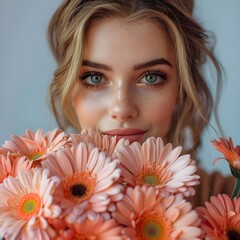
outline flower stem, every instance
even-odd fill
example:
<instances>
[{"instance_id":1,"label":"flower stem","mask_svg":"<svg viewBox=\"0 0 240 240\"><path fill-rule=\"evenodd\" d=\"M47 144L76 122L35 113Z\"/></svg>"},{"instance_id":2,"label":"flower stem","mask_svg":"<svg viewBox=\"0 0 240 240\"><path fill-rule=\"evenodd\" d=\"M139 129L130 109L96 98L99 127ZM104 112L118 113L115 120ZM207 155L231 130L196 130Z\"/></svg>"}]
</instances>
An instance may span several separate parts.
<instances>
[{"instance_id":1,"label":"flower stem","mask_svg":"<svg viewBox=\"0 0 240 240\"><path fill-rule=\"evenodd\" d=\"M232 200L234 197L239 197L240 187L240 178L235 178L235 184L234 189L232 194L232 198L231 196Z\"/></svg>"}]
</instances>

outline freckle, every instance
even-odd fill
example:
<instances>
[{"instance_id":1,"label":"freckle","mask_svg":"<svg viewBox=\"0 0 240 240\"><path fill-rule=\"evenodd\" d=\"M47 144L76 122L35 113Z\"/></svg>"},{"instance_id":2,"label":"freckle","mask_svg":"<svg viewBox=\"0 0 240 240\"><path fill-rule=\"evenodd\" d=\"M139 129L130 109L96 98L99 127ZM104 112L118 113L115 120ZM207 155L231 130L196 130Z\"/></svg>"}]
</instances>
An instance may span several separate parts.
<instances>
[{"instance_id":1,"label":"freckle","mask_svg":"<svg viewBox=\"0 0 240 240\"><path fill-rule=\"evenodd\" d=\"M128 93L127 88L126 87L122 89L122 93L123 95L127 95Z\"/></svg>"},{"instance_id":2,"label":"freckle","mask_svg":"<svg viewBox=\"0 0 240 240\"><path fill-rule=\"evenodd\" d=\"M141 99L143 102L154 102L156 99L156 97L152 96L147 96L149 97L145 97Z\"/></svg>"},{"instance_id":3,"label":"freckle","mask_svg":"<svg viewBox=\"0 0 240 240\"><path fill-rule=\"evenodd\" d=\"M114 96L116 96L116 98L127 98L125 97L129 98L129 92L127 88L124 87L120 89L116 89L115 93L114 91Z\"/></svg>"}]
</instances>

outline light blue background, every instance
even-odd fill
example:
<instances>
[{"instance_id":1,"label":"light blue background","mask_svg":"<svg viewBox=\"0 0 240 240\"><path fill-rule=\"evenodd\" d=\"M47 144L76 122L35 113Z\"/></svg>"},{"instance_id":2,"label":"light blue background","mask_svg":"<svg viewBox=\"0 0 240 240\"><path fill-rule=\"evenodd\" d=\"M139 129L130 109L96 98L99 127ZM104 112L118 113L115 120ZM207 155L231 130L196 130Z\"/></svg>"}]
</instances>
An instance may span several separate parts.
<instances>
[{"instance_id":1,"label":"light blue background","mask_svg":"<svg viewBox=\"0 0 240 240\"><path fill-rule=\"evenodd\" d=\"M46 0L37 1L29 0L1 0L0 5L0 118L0 144L3 144L5 140L10 139L11 134L19 135L24 133L27 128L33 129L35 132L39 127L43 128L45 132L56 127L56 123L47 106L48 87L55 69L55 63L53 58L50 53L47 42L46 33L47 28L50 17L61 1L59 0L52 1ZM240 0L196 0L196 16L205 27L215 33L217 39L215 51L225 70L223 89L219 109L220 120L226 136L232 136L234 142L240 144L240 93ZM228 165L223 162L218 162L216 166L212 167L212 160L220 155L210 146L210 141L217 136L212 128L208 128L203 138L204 142L201 150L199 156L201 163L208 171L219 170L225 174L229 174ZM214 120L212 120L213 127L215 125ZM213 76L209 72L208 75Z\"/></svg>"}]
</instances>

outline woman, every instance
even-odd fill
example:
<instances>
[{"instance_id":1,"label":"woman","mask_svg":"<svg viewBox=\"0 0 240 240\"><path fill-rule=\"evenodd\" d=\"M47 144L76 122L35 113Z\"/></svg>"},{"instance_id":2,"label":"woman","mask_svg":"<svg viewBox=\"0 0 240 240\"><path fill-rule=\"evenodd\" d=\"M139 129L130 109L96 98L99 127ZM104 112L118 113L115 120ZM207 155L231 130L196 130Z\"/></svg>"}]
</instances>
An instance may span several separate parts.
<instances>
[{"instance_id":1,"label":"woman","mask_svg":"<svg viewBox=\"0 0 240 240\"><path fill-rule=\"evenodd\" d=\"M202 72L202 66L209 58L214 65L220 80L221 70L217 60L209 49L207 36L204 30L192 16L193 1L179 1L175 0L161 1L148 0L134 1L80 1L72 0L63 2L52 18L49 28L51 48L58 64L51 86L51 101L54 113L60 127L64 129L70 125L79 131L86 128L96 128L105 134L134 141L144 142L149 136L160 137L176 146L182 144L185 153L189 152L193 156L199 146L202 133L204 128L208 123L213 107L212 97ZM194 203L199 205L205 200L209 200L209 195L225 192L230 193L229 182L225 181L227 188L219 174L208 175L202 171L198 171L203 180L198 190Z\"/></svg>"}]
</instances>

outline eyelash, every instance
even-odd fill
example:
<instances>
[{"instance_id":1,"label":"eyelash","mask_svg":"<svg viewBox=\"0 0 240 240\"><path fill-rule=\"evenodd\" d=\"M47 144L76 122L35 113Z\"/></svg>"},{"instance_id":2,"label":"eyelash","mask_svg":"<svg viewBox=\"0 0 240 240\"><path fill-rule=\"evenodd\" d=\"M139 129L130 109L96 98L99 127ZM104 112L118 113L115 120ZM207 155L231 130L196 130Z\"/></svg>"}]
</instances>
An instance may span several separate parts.
<instances>
[{"instance_id":1,"label":"eyelash","mask_svg":"<svg viewBox=\"0 0 240 240\"><path fill-rule=\"evenodd\" d=\"M167 73L161 70L146 70L140 77L140 79L147 76L148 75L155 75L161 78L162 80L162 82L153 84L148 83L144 83L145 86L150 87L158 87L165 83L168 79L168 77L169 77ZM87 71L85 72L84 72L79 76L80 84L84 85L82 86L84 87L93 89L96 88L100 87L101 84L89 84L84 81L86 79L89 77L97 75L98 76L100 76L104 78L104 74L100 73L102 72L91 71Z\"/></svg>"},{"instance_id":2,"label":"eyelash","mask_svg":"<svg viewBox=\"0 0 240 240\"><path fill-rule=\"evenodd\" d=\"M82 87L91 88L98 88L100 84L96 84L94 85L95 84L92 85L85 82L84 80L88 78L89 77L96 75L103 77L104 77L104 74L103 74L99 72L91 71L88 71L84 72L79 76L80 84L84 86Z\"/></svg>"},{"instance_id":3,"label":"eyelash","mask_svg":"<svg viewBox=\"0 0 240 240\"><path fill-rule=\"evenodd\" d=\"M159 69L160 70L149 70L145 71L143 75L141 75L140 79L142 79L142 78L147 76L148 75L156 75L162 79L163 80L159 83L153 84L148 83L144 83L144 85L151 87L158 87L165 83L168 79L168 77L169 77L167 73Z\"/></svg>"}]
</instances>

